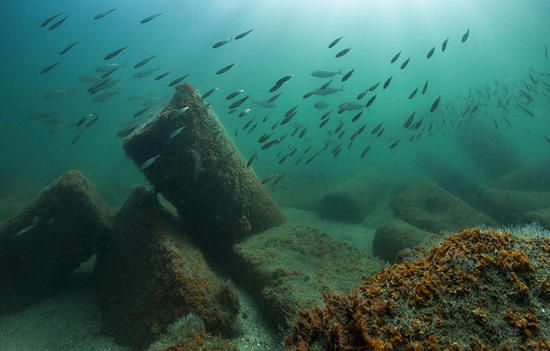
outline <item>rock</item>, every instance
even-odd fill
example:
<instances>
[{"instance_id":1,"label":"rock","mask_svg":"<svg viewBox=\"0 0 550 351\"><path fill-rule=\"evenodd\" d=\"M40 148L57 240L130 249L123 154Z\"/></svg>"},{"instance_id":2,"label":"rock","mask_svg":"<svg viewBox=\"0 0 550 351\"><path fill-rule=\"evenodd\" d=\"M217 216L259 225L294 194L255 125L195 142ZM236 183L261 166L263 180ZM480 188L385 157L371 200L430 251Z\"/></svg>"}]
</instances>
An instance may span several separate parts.
<instances>
[{"instance_id":1,"label":"rock","mask_svg":"<svg viewBox=\"0 0 550 351\"><path fill-rule=\"evenodd\" d=\"M261 307L264 314L274 327L286 328L300 310L311 304L321 303L323 299L323 292L349 292L354 285L376 273L384 264L377 259L372 258L365 252L334 240L314 229L300 224L289 223L271 229L249 238L243 242L235 245L234 250L236 258L232 268L238 275L242 285L255 296Z\"/></svg>"},{"instance_id":2,"label":"rock","mask_svg":"<svg viewBox=\"0 0 550 351\"><path fill-rule=\"evenodd\" d=\"M376 206L378 202L383 196L383 186L379 178L361 175L350 179L344 184L335 190L325 195L321 200L317 209L318 215L322 218L334 221L353 223L362 223L365 218Z\"/></svg>"},{"instance_id":3,"label":"rock","mask_svg":"<svg viewBox=\"0 0 550 351\"><path fill-rule=\"evenodd\" d=\"M19 310L30 304L53 293L68 280L74 270L94 254L110 234L112 223L111 211L98 194L96 188L77 169L66 173L41 191L38 196L5 222L0 229L0 312Z\"/></svg>"},{"instance_id":4,"label":"rock","mask_svg":"<svg viewBox=\"0 0 550 351\"><path fill-rule=\"evenodd\" d=\"M157 192L159 192L178 209L186 230L196 243L208 248L208 252L230 249L233 243L284 222L284 217L280 210L237 149L210 107L206 106L197 90L189 82L177 87L176 92L169 104L160 114L124 142L124 148L126 152L142 170ZM161 155L149 166L144 168L145 163L157 155ZM172 133L181 127L185 128L177 136L170 138ZM187 111L182 114L178 110L188 107Z\"/></svg>"},{"instance_id":5,"label":"rock","mask_svg":"<svg viewBox=\"0 0 550 351\"><path fill-rule=\"evenodd\" d=\"M387 222L381 227L377 229L373 242L373 254L378 257L386 261L395 262L397 253L403 249L410 248L422 242L430 233L427 232L399 219L394 219Z\"/></svg>"},{"instance_id":6,"label":"rock","mask_svg":"<svg viewBox=\"0 0 550 351\"><path fill-rule=\"evenodd\" d=\"M484 224L491 225L497 224L494 220L476 210L458 198L454 196L436 184L429 182L420 182L410 186L396 195L391 199L390 206L395 215L404 221L427 231L437 233L443 231L450 231L477 226Z\"/></svg>"},{"instance_id":7,"label":"rock","mask_svg":"<svg viewBox=\"0 0 550 351\"><path fill-rule=\"evenodd\" d=\"M165 332L168 326L189 313L193 313L203 320L207 332L217 335L230 333L233 322L239 310L238 298L230 284L224 282L211 271L202 254L194 247L186 241L175 218L159 204L156 195L139 186L132 193L115 218L113 237L108 249L98 255L96 270L98 280L100 300L104 318L105 330L119 343L141 349L147 346L161 334Z\"/></svg>"},{"instance_id":8,"label":"rock","mask_svg":"<svg viewBox=\"0 0 550 351\"><path fill-rule=\"evenodd\" d=\"M518 224L526 221L526 213L540 208L550 207L550 192L530 192L515 190L494 189L489 187L480 186L475 198L476 208L496 219L501 224Z\"/></svg>"},{"instance_id":9,"label":"rock","mask_svg":"<svg viewBox=\"0 0 550 351\"><path fill-rule=\"evenodd\" d=\"M537 222L541 225L548 230L550 230L550 207L527 212L525 215L525 222L531 223L532 222Z\"/></svg>"},{"instance_id":10,"label":"rock","mask_svg":"<svg viewBox=\"0 0 550 351\"><path fill-rule=\"evenodd\" d=\"M490 183L490 187L514 190L549 192L550 190L550 177L548 176L550 173L550 160L545 160L545 161L529 166L523 167L496 179Z\"/></svg>"},{"instance_id":11,"label":"rock","mask_svg":"<svg viewBox=\"0 0 550 351\"><path fill-rule=\"evenodd\" d=\"M449 236L438 245L432 248L427 256L416 261L397 264L383 270L363 283L350 294L334 293L325 297L325 308L313 307L312 311L303 311L284 342L290 351L314 350L550 350L550 320L547 309L550 298L550 271L548 265L550 258L550 238L518 236L509 233L471 229Z\"/></svg>"},{"instance_id":12,"label":"rock","mask_svg":"<svg viewBox=\"0 0 550 351\"><path fill-rule=\"evenodd\" d=\"M521 166L520 156L517 150L503 134L488 126L479 119L470 119L460 127L456 129L456 140L459 146L464 152L485 175L490 178L495 178L504 175Z\"/></svg>"}]
</instances>

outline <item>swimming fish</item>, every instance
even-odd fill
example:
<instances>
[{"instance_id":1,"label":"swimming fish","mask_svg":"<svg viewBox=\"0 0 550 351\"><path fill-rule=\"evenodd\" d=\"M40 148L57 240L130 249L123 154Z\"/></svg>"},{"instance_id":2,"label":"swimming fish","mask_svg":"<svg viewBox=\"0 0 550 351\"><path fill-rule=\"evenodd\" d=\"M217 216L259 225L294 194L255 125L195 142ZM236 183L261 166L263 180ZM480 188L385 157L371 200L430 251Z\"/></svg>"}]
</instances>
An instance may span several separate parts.
<instances>
[{"instance_id":1,"label":"swimming fish","mask_svg":"<svg viewBox=\"0 0 550 351\"><path fill-rule=\"evenodd\" d=\"M351 49L351 48L352 47L348 48L342 50L335 55L336 58L339 58L347 54Z\"/></svg>"},{"instance_id":2,"label":"swimming fish","mask_svg":"<svg viewBox=\"0 0 550 351\"><path fill-rule=\"evenodd\" d=\"M264 179L260 182L264 185L268 184L270 181L279 175L278 173L274 173L272 174L271 174L264 178Z\"/></svg>"},{"instance_id":3,"label":"swimming fish","mask_svg":"<svg viewBox=\"0 0 550 351\"><path fill-rule=\"evenodd\" d=\"M391 75L385 82L383 86L383 89L385 89L389 86L391 82L393 77Z\"/></svg>"},{"instance_id":4,"label":"swimming fish","mask_svg":"<svg viewBox=\"0 0 550 351\"><path fill-rule=\"evenodd\" d=\"M250 96L249 97L248 95L244 97L231 104L229 107L230 109L234 109L237 108L245 102Z\"/></svg>"},{"instance_id":5,"label":"swimming fish","mask_svg":"<svg viewBox=\"0 0 550 351\"><path fill-rule=\"evenodd\" d=\"M374 84L370 87L369 88L368 90L371 92L377 89L377 88L380 84L380 82L378 82Z\"/></svg>"},{"instance_id":6,"label":"swimming fish","mask_svg":"<svg viewBox=\"0 0 550 351\"><path fill-rule=\"evenodd\" d=\"M250 29L235 36L235 40L238 40L243 38L252 32L255 29Z\"/></svg>"},{"instance_id":7,"label":"swimming fish","mask_svg":"<svg viewBox=\"0 0 550 351\"><path fill-rule=\"evenodd\" d=\"M368 92L369 90L367 89L363 91L358 94L356 98L357 100L361 100Z\"/></svg>"},{"instance_id":8,"label":"swimming fish","mask_svg":"<svg viewBox=\"0 0 550 351\"><path fill-rule=\"evenodd\" d=\"M230 38L226 40L219 41L212 45L212 48L218 48L228 43L233 40L233 37Z\"/></svg>"},{"instance_id":9,"label":"swimming fish","mask_svg":"<svg viewBox=\"0 0 550 351\"><path fill-rule=\"evenodd\" d=\"M160 154L158 154L148 159L140 166L140 170L143 170L151 166L160 156Z\"/></svg>"},{"instance_id":10,"label":"swimming fish","mask_svg":"<svg viewBox=\"0 0 550 351\"><path fill-rule=\"evenodd\" d=\"M374 102L377 96L377 94L376 94L372 96L368 101L366 105L367 108L371 106Z\"/></svg>"},{"instance_id":11,"label":"swimming fish","mask_svg":"<svg viewBox=\"0 0 550 351\"><path fill-rule=\"evenodd\" d=\"M358 120L361 116L363 112L364 111L361 111L355 115L352 119L352 122L354 122Z\"/></svg>"},{"instance_id":12,"label":"swimming fish","mask_svg":"<svg viewBox=\"0 0 550 351\"><path fill-rule=\"evenodd\" d=\"M272 103L273 102L278 98L281 96L282 92L280 92L270 97L267 101L268 103Z\"/></svg>"},{"instance_id":13,"label":"swimming fish","mask_svg":"<svg viewBox=\"0 0 550 351\"><path fill-rule=\"evenodd\" d=\"M320 87L321 90L324 89L328 88L333 81L332 79L331 79Z\"/></svg>"},{"instance_id":14,"label":"swimming fish","mask_svg":"<svg viewBox=\"0 0 550 351\"><path fill-rule=\"evenodd\" d=\"M72 43L65 48L60 52L59 53L60 57L61 56L68 52L71 48L75 46L78 42L74 42Z\"/></svg>"},{"instance_id":15,"label":"swimming fish","mask_svg":"<svg viewBox=\"0 0 550 351\"><path fill-rule=\"evenodd\" d=\"M344 75L341 80L343 82L347 81L350 78L354 71L354 69L351 70Z\"/></svg>"},{"instance_id":16,"label":"swimming fish","mask_svg":"<svg viewBox=\"0 0 550 351\"><path fill-rule=\"evenodd\" d=\"M463 35L461 39L461 42L464 43L468 38L470 33L470 29L468 29Z\"/></svg>"},{"instance_id":17,"label":"swimming fish","mask_svg":"<svg viewBox=\"0 0 550 351\"><path fill-rule=\"evenodd\" d=\"M371 145L367 145L363 151L361 153L360 157L363 158L365 157L367 153L371 150Z\"/></svg>"},{"instance_id":18,"label":"swimming fish","mask_svg":"<svg viewBox=\"0 0 550 351\"><path fill-rule=\"evenodd\" d=\"M236 63L232 63L232 64L226 66L218 70L216 73L218 75L222 74L226 72L232 68L235 64Z\"/></svg>"},{"instance_id":19,"label":"swimming fish","mask_svg":"<svg viewBox=\"0 0 550 351\"><path fill-rule=\"evenodd\" d=\"M446 38L443 42L441 47L441 51L444 52L446 51L444 50L446 50L449 38Z\"/></svg>"},{"instance_id":20,"label":"swimming fish","mask_svg":"<svg viewBox=\"0 0 550 351\"><path fill-rule=\"evenodd\" d=\"M257 157L257 152L255 151L254 153L248 161L246 167L249 168L255 159L257 159L258 155Z\"/></svg>"},{"instance_id":21,"label":"swimming fish","mask_svg":"<svg viewBox=\"0 0 550 351\"><path fill-rule=\"evenodd\" d=\"M171 139L175 137L181 133L184 129L184 127L180 127L175 130L169 135L169 139Z\"/></svg>"},{"instance_id":22,"label":"swimming fish","mask_svg":"<svg viewBox=\"0 0 550 351\"><path fill-rule=\"evenodd\" d=\"M148 57L140 61L134 65L134 69L135 67L136 69L143 66L144 65L156 57L156 55L154 55L149 57Z\"/></svg>"},{"instance_id":23,"label":"swimming fish","mask_svg":"<svg viewBox=\"0 0 550 351\"><path fill-rule=\"evenodd\" d=\"M94 20L97 20L102 18L110 14L116 10L118 8L113 8L104 12L100 13L93 17Z\"/></svg>"},{"instance_id":24,"label":"swimming fish","mask_svg":"<svg viewBox=\"0 0 550 351\"><path fill-rule=\"evenodd\" d=\"M149 110L152 106L153 105L149 106L148 106L141 109L134 114L134 118L138 117L142 115Z\"/></svg>"},{"instance_id":25,"label":"swimming fish","mask_svg":"<svg viewBox=\"0 0 550 351\"><path fill-rule=\"evenodd\" d=\"M68 15L65 15L62 19L55 23L51 25L48 29L51 31L57 28L62 24L63 24L68 17Z\"/></svg>"},{"instance_id":26,"label":"swimming fish","mask_svg":"<svg viewBox=\"0 0 550 351\"><path fill-rule=\"evenodd\" d=\"M246 90L242 89L238 89L240 90L237 90L227 95L225 99L228 100L230 100L236 97L240 94L244 92Z\"/></svg>"},{"instance_id":27,"label":"swimming fish","mask_svg":"<svg viewBox=\"0 0 550 351\"><path fill-rule=\"evenodd\" d=\"M433 112L438 108L440 102L441 96L440 96L436 98L431 107L430 111Z\"/></svg>"},{"instance_id":28,"label":"swimming fish","mask_svg":"<svg viewBox=\"0 0 550 351\"><path fill-rule=\"evenodd\" d=\"M116 134L116 137L121 137L123 138L131 134L138 126L137 125L135 126L131 126L121 130Z\"/></svg>"},{"instance_id":29,"label":"swimming fish","mask_svg":"<svg viewBox=\"0 0 550 351\"><path fill-rule=\"evenodd\" d=\"M410 61L410 57L408 58L404 61L400 67L401 70L405 69L409 63Z\"/></svg>"},{"instance_id":30,"label":"swimming fish","mask_svg":"<svg viewBox=\"0 0 550 351\"><path fill-rule=\"evenodd\" d=\"M206 99L208 97L216 91L220 90L217 88L213 88L211 89L202 95L201 99Z\"/></svg>"},{"instance_id":31,"label":"swimming fish","mask_svg":"<svg viewBox=\"0 0 550 351\"><path fill-rule=\"evenodd\" d=\"M415 112L413 112L407 120L403 123L403 127L408 129L412 123L414 119L415 115Z\"/></svg>"},{"instance_id":32,"label":"swimming fish","mask_svg":"<svg viewBox=\"0 0 550 351\"><path fill-rule=\"evenodd\" d=\"M52 21L56 18L62 15L64 13L60 12L50 17L44 21L41 25L41 27L45 27L46 26Z\"/></svg>"},{"instance_id":33,"label":"swimming fish","mask_svg":"<svg viewBox=\"0 0 550 351\"><path fill-rule=\"evenodd\" d=\"M329 44L328 48L332 48L336 45L337 45L339 41L344 37L342 36L340 37L339 37L335 39Z\"/></svg>"},{"instance_id":34,"label":"swimming fish","mask_svg":"<svg viewBox=\"0 0 550 351\"><path fill-rule=\"evenodd\" d=\"M269 91L271 93L279 89L282 85L293 77L295 76L293 75L288 75L279 79Z\"/></svg>"},{"instance_id":35,"label":"swimming fish","mask_svg":"<svg viewBox=\"0 0 550 351\"><path fill-rule=\"evenodd\" d=\"M274 145L278 144L281 140L280 138L276 138L266 143L262 146L261 150L265 150L273 146Z\"/></svg>"},{"instance_id":36,"label":"swimming fish","mask_svg":"<svg viewBox=\"0 0 550 351\"><path fill-rule=\"evenodd\" d=\"M104 102L116 95L117 95L120 93L117 91L113 92L106 92L95 97L92 100L93 103L99 103Z\"/></svg>"},{"instance_id":37,"label":"swimming fish","mask_svg":"<svg viewBox=\"0 0 550 351\"><path fill-rule=\"evenodd\" d=\"M160 67L158 66L155 68L153 68L146 70L134 73L132 76L132 79L138 79L146 77L157 71L159 71Z\"/></svg>"},{"instance_id":38,"label":"swimming fish","mask_svg":"<svg viewBox=\"0 0 550 351\"><path fill-rule=\"evenodd\" d=\"M189 75L190 74L186 74L182 76L178 78L177 78L169 83L169 87L173 87L175 85L179 83L183 80L187 78Z\"/></svg>"},{"instance_id":39,"label":"swimming fish","mask_svg":"<svg viewBox=\"0 0 550 351\"><path fill-rule=\"evenodd\" d=\"M435 45L432 49L431 48L427 54L427 59L430 59L433 55L435 51Z\"/></svg>"},{"instance_id":40,"label":"swimming fish","mask_svg":"<svg viewBox=\"0 0 550 351\"><path fill-rule=\"evenodd\" d=\"M249 114L252 110L251 108L246 108L246 109L242 111L239 115L239 118L241 118Z\"/></svg>"},{"instance_id":41,"label":"swimming fish","mask_svg":"<svg viewBox=\"0 0 550 351\"><path fill-rule=\"evenodd\" d=\"M400 139L399 139L395 141L390 145L390 149L395 149L393 148L397 147L400 142Z\"/></svg>"},{"instance_id":42,"label":"swimming fish","mask_svg":"<svg viewBox=\"0 0 550 351\"><path fill-rule=\"evenodd\" d=\"M331 95L337 93L341 91L343 91L343 87L339 88L340 89L335 88L317 89L311 92L312 95L316 95L323 96Z\"/></svg>"},{"instance_id":43,"label":"swimming fish","mask_svg":"<svg viewBox=\"0 0 550 351\"><path fill-rule=\"evenodd\" d=\"M44 74L49 72L50 71L58 65L62 63L61 62L57 62L53 64L52 64L48 66L47 66L40 71L40 74Z\"/></svg>"},{"instance_id":44,"label":"swimming fish","mask_svg":"<svg viewBox=\"0 0 550 351\"><path fill-rule=\"evenodd\" d=\"M321 78L330 78L335 76L336 75L342 75L342 74L341 70L336 72L328 71L322 71L318 70L311 73L311 76Z\"/></svg>"},{"instance_id":45,"label":"swimming fish","mask_svg":"<svg viewBox=\"0 0 550 351\"><path fill-rule=\"evenodd\" d=\"M157 13L159 14L155 14L147 17L141 20L140 23L143 24L147 23L151 21L157 17L163 14L161 13Z\"/></svg>"},{"instance_id":46,"label":"swimming fish","mask_svg":"<svg viewBox=\"0 0 550 351\"><path fill-rule=\"evenodd\" d=\"M391 64L395 63L399 58L401 54L401 51L400 51L394 55L390 61Z\"/></svg>"},{"instance_id":47,"label":"swimming fish","mask_svg":"<svg viewBox=\"0 0 550 351\"><path fill-rule=\"evenodd\" d=\"M314 108L315 108L319 110L325 109L329 107L330 105L323 101L319 101L314 104Z\"/></svg>"},{"instance_id":48,"label":"swimming fish","mask_svg":"<svg viewBox=\"0 0 550 351\"><path fill-rule=\"evenodd\" d=\"M118 49L108 54L104 57L104 60L108 60L116 56L126 49L128 47L126 46L123 47Z\"/></svg>"},{"instance_id":49,"label":"swimming fish","mask_svg":"<svg viewBox=\"0 0 550 351\"><path fill-rule=\"evenodd\" d=\"M166 71L168 72L165 72L161 74L154 78L154 80L158 80L157 81L165 77L172 72L170 71Z\"/></svg>"},{"instance_id":50,"label":"swimming fish","mask_svg":"<svg viewBox=\"0 0 550 351\"><path fill-rule=\"evenodd\" d=\"M427 79L423 87L422 91L422 95L425 95L426 91L427 93L428 85L428 81Z\"/></svg>"},{"instance_id":51,"label":"swimming fish","mask_svg":"<svg viewBox=\"0 0 550 351\"><path fill-rule=\"evenodd\" d=\"M409 94L408 99L413 99L417 93L419 88L417 87Z\"/></svg>"}]
</instances>

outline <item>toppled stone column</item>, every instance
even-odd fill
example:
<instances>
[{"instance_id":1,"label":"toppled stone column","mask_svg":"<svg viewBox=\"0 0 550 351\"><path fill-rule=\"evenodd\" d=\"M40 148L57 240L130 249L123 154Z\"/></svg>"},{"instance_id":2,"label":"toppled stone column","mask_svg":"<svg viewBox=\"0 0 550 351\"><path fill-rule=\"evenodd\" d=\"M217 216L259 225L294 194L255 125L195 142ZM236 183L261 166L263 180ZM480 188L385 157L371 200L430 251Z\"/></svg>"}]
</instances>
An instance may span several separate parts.
<instances>
[{"instance_id":1,"label":"toppled stone column","mask_svg":"<svg viewBox=\"0 0 550 351\"><path fill-rule=\"evenodd\" d=\"M12 311L20 309L53 293L66 281L77 267L97 252L98 248L110 234L112 217L110 209L97 192L96 188L77 169L68 172L47 187L23 209L7 220L0 228L0 312Z\"/></svg>"},{"instance_id":2,"label":"toppled stone column","mask_svg":"<svg viewBox=\"0 0 550 351\"><path fill-rule=\"evenodd\" d=\"M216 276L210 269L201 252L186 240L174 216L160 205L155 194L142 187L136 187L115 217L112 238L107 249L99 253L96 266L100 302L106 332L121 344L128 345L140 350L145 348L167 330L169 326L185 316L192 314L201 319L207 332L216 335L230 335L233 330L233 323L239 310L239 300L231 285Z\"/></svg>"},{"instance_id":3,"label":"toppled stone column","mask_svg":"<svg viewBox=\"0 0 550 351\"><path fill-rule=\"evenodd\" d=\"M158 116L133 134L123 143L126 152L142 170L155 189L159 192L177 208L186 228L195 241L201 244L210 244L227 246L248 236L284 223L284 216L269 195L238 150L209 106L205 105L198 92L191 84L187 83L177 87L177 91L168 105Z\"/></svg>"}]
</instances>

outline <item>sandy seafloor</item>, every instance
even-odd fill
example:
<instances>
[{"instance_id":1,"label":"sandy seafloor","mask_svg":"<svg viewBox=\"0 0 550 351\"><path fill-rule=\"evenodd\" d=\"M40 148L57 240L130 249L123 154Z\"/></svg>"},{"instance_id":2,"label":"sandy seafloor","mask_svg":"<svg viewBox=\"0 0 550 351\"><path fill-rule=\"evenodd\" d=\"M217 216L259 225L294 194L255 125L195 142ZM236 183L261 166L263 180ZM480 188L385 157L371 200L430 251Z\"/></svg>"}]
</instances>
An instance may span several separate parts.
<instances>
[{"instance_id":1,"label":"sandy seafloor","mask_svg":"<svg viewBox=\"0 0 550 351\"><path fill-rule=\"evenodd\" d=\"M33 305L22 311L10 314L0 315L0 351L11 351L42 350L46 351L79 350L85 351L98 350L129 351L130 349L119 345L102 333L101 316L94 289L90 287L89 278L81 277L75 278L75 282L53 296ZM313 212L292 208L282 209L290 222L301 222L315 227L334 238L372 253L371 245L375 230L389 215L386 210L375 210L366 220L369 226L332 222L321 219ZM281 339L267 325L255 303L249 295L237 286L236 289L241 301L241 309L238 320L243 333L230 341L241 351L282 350Z\"/></svg>"}]
</instances>

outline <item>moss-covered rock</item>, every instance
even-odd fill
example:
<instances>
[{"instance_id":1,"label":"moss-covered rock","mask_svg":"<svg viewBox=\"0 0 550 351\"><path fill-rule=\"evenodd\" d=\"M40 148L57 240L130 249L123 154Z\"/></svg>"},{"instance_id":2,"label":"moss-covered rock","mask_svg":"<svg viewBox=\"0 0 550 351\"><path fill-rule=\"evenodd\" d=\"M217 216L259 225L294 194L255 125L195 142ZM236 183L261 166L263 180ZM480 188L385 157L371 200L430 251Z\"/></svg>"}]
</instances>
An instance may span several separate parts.
<instances>
[{"instance_id":1,"label":"moss-covered rock","mask_svg":"<svg viewBox=\"0 0 550 351\"><path fill-rule=\"evenodd\" d=\"M373 242L373 254L378 257L390 262L394 262L398 252L407 248L410 248L422 242L430 233L398 219L394 219L387 222L382 226L376 230L375 236Z\"/></svg>"}]
</instances>

